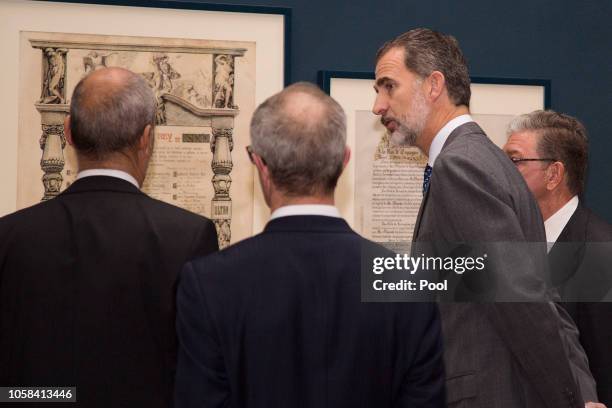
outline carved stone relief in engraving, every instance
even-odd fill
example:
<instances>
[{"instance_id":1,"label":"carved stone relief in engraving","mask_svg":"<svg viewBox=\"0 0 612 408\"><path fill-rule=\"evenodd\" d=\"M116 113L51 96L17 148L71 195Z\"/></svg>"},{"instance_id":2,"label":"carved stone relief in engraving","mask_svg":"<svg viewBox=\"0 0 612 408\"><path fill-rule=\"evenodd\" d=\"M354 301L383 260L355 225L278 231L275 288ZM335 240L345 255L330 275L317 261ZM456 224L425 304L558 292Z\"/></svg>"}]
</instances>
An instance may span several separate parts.
<instances>
[{"instance_id":1,"label":"carved stone relief in engraving","mask_svg":"<svg viewBox=\"0 0 612 408\"><path fill-rule=\"evenodd\" d=\"M92 71L103 68L108 67L107 62L108 57L117 54L115 53L102 54L96 51L90 51L83 59L83 64L85 75Z\"/></svg>"},{"instance_id":2,"label":"carved stone relief in engraving","mask_svg":"<svg viewBox=\"0 0 612 408\"><path fill-rule=\"evenodd\" d=\"M238 107L233 104L234 78L234 60L232 55L216 55L214 59L215 65L215 77L213 103L214 108L220 108L237 109Z\"/></svg>"},{"instance_id":3,"label":"carved stone relief in engraving","mask_svg":"<svg viewBox=\"0 0 612 408\"><path fill-rule=\"evenodd\" d=\"M151 64L154 68L154 71L141 73L154 92L157 100L157 109L156 120L158 125L162 125L167 124L166 99L166 95L171 95L176 98L171 98L174 103L178 103L184 105L189 104L194 110L211 108L210 97L206 95L205 89L210 89L209 77L203 69L198 70L197 75L184 75L180 72L180 68L172 62L169 55L161 53L156 53L151 58Z\"/></svg>"},{"instance_id":4,"label":"carved stone relief in engraving","mask_svg":"<svg viewBox=\"0 0 612 408\"><path fill-rule=\"evenodd\" d=\"M66 100L65 91L66 63L66 57L67 49L59 48L49 48L44 48L43 55L43 81L41 97L39 102L46 104L64 104Z\"/></svg>"}]
</instances>

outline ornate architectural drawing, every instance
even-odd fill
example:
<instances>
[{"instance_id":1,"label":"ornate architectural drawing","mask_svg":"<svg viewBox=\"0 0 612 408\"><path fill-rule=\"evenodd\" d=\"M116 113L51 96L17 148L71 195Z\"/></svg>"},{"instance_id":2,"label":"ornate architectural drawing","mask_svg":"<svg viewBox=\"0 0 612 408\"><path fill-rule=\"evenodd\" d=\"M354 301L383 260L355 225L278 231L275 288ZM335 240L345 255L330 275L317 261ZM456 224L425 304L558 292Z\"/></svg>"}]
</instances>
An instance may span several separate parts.
<instances>
[{"instance_id":1,"label":"ornate architectural drawing","mask_svg":"<svg viewBox=\"0 0 612 408\"><path fill-rule=\"evenodd\" d=\"M230 190L234 165L232 154L234 143L235 118L240 113L235 103L236 65L236 58L244 56L246 49L242 47L218 46L194 45L190 43L138 41L122 42L96 38L101 36L63 34L58 36L50 33L46 39L44 33L29 39L30 47L40 50L42 71L40 99L34 104L40 115L42 134L39 139L42 156L40 163L44 193L42 199L47 200L56 196L65 188L66 180L61 173L76 175L76 164L66 159L66 142L63 131L63 122L69 111L69 101L72 90L80 78L95 70L111 66L120 66L141 74L153 90L157 100L156 136L161 142L150 169L143 189L151 195L210 217L215 223L221 248L228 246L232 239L232 197ZM208 174L210 193L189 191L195 186L200 186L198 178ZM210 149L207 155L200 145L210 143ZM209 197L209 204L201 203L202 197ZM207 161L209 170L202 169L201 164ZM253 199L250 191L250 206Z\"/></svg>"}]
</instances>

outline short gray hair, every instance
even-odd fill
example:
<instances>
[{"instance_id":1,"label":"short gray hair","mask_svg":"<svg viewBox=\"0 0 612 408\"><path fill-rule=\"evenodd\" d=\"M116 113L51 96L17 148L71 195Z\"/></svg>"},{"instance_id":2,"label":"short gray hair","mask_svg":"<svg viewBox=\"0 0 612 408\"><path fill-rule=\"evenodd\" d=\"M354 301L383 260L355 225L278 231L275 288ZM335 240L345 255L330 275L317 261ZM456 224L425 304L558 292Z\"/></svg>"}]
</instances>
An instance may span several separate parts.
<instances>
[{"instance_id":1,"label":"short gray hair","mask_svg":"<svg viewBox=\"0 0 612 408\"><path fill-rule=\"evenodd\" d=\"M344 153L346 146L346 118L344 112L339 104L313 84L302 82L290 86L266 100L256 109L251 122L251 135L253 151L263 159L268 167L274 185L286 194L292 196L306 196L318 194L328 194L333 192L343 168Z\"/></svg>"},{"instance_id":2,"label":"short gray hair","mask_svg":"<svg viewBox=\"0 0 612 408\"><path fill-rule=\"evenodd\" d=\"M418 28L409 31L382 45L376 55L376 62L390 50L396 48L403 48L405 55L404 64L407 69L423 78L427 77L434 71L439 71L444 75L448 94L452 102L457 106L464 105L469 107L471 94L470 81L466 60L455 37L425 28Z\"/></svg>"},{"instance_id":3,"label":"short gray hair","mask_svg":"<svg viewBox=\"0 0 612 408\"><path fill-rule=\"evenodd\" d=\"M539 137L537 143L537 154L544 158L552 158L563 163L565 167L567 176L567 186L572 194L581 194L584 188L588 159L588 139L586 130L583 124L576 118L550 110L539 110L519 116L510 123L507 132L508 136L514 133L525 131L534 131Z\"/></svg>"},{"instance_id":4,"label":"short gray hair","mask_svg":"<svg viewBox=\"0 0 612 408\"><path fill-rule=\"evenodd\" d=\"M106 88L87 84L87 80L95 71L79 81L73 92L70 107L70 129L74 145L79 153L96 160L104 160L108 155L136 145L146 126L151 124L152 132L155 123L156 101L153 92L141 76L128 71L120 86L113 85Z\"/></svg>"}]
</instances>

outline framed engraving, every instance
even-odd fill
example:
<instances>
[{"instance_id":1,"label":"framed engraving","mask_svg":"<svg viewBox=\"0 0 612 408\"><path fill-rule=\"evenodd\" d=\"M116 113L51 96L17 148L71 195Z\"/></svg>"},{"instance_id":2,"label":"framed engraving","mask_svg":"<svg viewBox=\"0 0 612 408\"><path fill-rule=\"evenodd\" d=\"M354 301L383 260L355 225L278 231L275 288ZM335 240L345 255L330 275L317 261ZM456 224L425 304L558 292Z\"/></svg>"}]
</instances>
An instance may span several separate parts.
<instances>
[{"instance_id":1,"label":"framed engraving","mask_svg":"<svg viewBox=\"0 0 612 408\"><path fill-rule=\"evenodd\" d=\"M371 112L375 98L373 72L320 71L318 78L320 87L340 103L347 115L347 142L353 153L352 158L339 182L336 201L343 215L351 224L354 229L370 239L380 242L411 242L414 225L422 197L423 170L428 159L415 147L399 147L390 145L388 135L379 118ZM481 126L492 140L500 147L505 143L505 129L511 119L517 115L540 109L550 108L550 81L472 77L472 95L470 105L471 115Z\"/></svg>"},{"instance_id":2,"label":"framed engraving","mask_svg":"<svg viewBox=\"0 0 612 408\"><path fill-rule=\"evenodd\" d=\"M18 1L9 0L0 5L2 42L0 49L7 60L7 72L0 80L10 97L1 102L3 143L1 169L9 181L2 188L8 193L0 204L0 215L54 197L70 185L78 172L74 151L65 141L62 124L69 111L71 93L79 80L93 70L114 66L126 68L143 76L154 91L158 103L155 151L142 189L151 196L211 218L217 227L220 248L252 235L256 200L253 169L243 150L249 144L248 125L256 105L288 83L288 42L291 13L289 9L228 6L195 3L139 2L139 7L115 1L110 5L100 2L96 4Z\"/></svg>"}]
</instances>

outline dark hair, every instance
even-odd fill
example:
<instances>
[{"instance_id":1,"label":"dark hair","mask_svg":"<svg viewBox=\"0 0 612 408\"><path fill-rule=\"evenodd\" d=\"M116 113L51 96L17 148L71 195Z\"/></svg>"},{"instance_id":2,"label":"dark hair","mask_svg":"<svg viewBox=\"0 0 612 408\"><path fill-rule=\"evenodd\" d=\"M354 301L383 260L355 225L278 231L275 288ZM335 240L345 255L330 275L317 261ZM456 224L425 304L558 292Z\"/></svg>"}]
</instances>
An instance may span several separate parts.
<instances>
[{"instance_id":1,"label":"dark hair","mask_svg":"<svg viewBox=\"0 0 612 408\"><path fill-rule=\"evenodd\" d=\"M115 85L106 87L87 84L88 75L77 84L73 93L70 108L70 127L74 145L78 152L96 160L102 160L112 153L121 151L136 144L147 125L155 126L156 101L152 91L143 78L137 74L128 71L120 86Z\"/></svg>"},{"instance_id":2,"label":"dark hair","mask_svg":"<svg viewBox=\"0 0 612 408\"><path fill-rule=\"evenodd\" d=\"M584 191L584 187L588 158L588 139L586 130L583 124L574 117L549 110L545 111L539 110L518 117L510 124L508 134L528 130L535 131L539 136L537 143L537 150L539 157L553 158L563 163L565 167L567 176L567 186L572 194L580 194Z\"/></svg>"},{"instance_id":3,"label":"dark hair","mask_svg":"<svg viewBox=\"0 0 612 408\"><path fill-rule=\"evenodd\" d=\"M251 123L251 137L254 151L264 159L269 169L272 180L278 189L291 196L306 196L323 193L328 194L333 192L343 168L343 162L346 143L346 120L344 112L337 102L314 85L306 82L301 82L288 87L264 101L254 112Z\"/></svg>"},{"instance_id":4,"label":"dark hair","mask_svg":"<svg viewBox=\"0 0 612 408\"><path fill-rule=\"evenodd\" d=\"M405 56L404 62L407 69L424 78L428 76L434 71L440 71L444 76L449 97L456 106L463 105L469 107L471 94L470 85L470 79L466 61L457 41L453 36L444 34L425 28L418 28L409 31L382 45L376 54L376 62L392 48L404 48Z\"/></svg>"}]
</instances>

